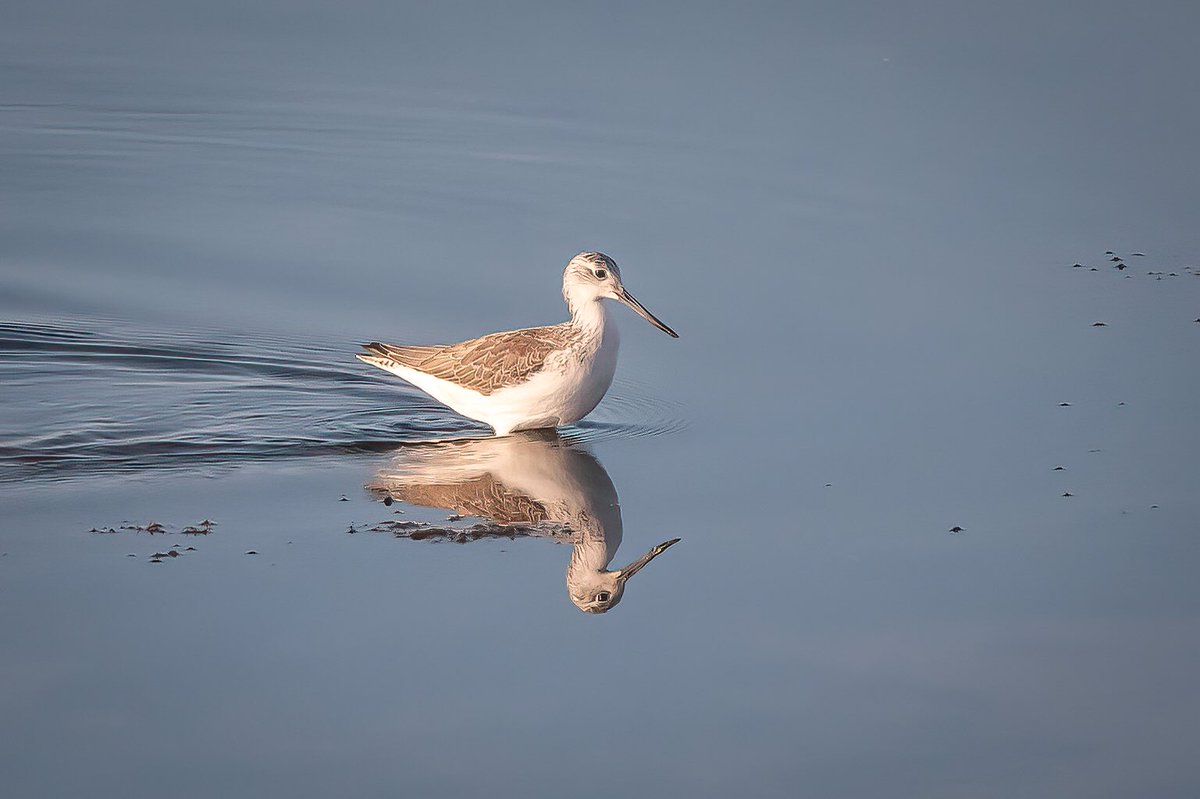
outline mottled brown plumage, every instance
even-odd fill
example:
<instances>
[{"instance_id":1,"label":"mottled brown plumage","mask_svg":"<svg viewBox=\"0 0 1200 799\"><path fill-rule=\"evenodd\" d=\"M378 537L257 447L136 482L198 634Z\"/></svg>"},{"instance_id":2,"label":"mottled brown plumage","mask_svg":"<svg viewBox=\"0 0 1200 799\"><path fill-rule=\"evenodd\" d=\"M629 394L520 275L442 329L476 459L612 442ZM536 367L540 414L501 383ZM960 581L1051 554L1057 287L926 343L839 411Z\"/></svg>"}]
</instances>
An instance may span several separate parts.
<instances>
[{"instance_id":1,"label":"mottled brown plumage","mask_svg":"<svg viewBox=\"0 0 1200 799\"><path fill-rule=\"evenodd\" d=\"M554 351L567 349L573 339L569 323L496 333L450 345L416 346L396 345L372 342L363 346L368 352L441 379L451 381L486 396L503 388L523 383L545 367L548 356Z\"/></svg>"},{"instance_id":2,"label":"mottled brown plumage","mask_svg":"<svg viewBox=\"0 0 1200 799\"><path fill-rule=\"evenodd\" d=\"M382 479L367 486L368 490L418 506L448 508L461 515L486 518L500 524L536 524L555 521L544 505L523 493L515 491L501 483L490 473L485 473L472 479L451 483L406 482L393 478Z\"/></svg>"}]
</instances>

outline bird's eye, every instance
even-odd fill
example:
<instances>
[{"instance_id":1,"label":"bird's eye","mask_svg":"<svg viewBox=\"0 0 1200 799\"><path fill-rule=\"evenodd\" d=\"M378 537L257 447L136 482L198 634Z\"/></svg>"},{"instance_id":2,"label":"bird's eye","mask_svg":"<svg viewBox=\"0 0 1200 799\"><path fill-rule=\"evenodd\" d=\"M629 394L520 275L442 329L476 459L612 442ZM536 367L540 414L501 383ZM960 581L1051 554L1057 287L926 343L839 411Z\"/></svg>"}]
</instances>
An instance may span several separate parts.
<instances>
[{"instance_id":1,"label":"bird's eye","mask_svg":"<svg viewBox=\"0 0 1200 799\"><path fill-rule=\"evenodd\" d=\"M595 601L600 602L607 602L611 595L607 592L600 592L595 596Z\"/></svg>"},{"instance_id":2,"label":"bird's eye","mask_svg":"<svg viewBox=\"0 0 1200 799\"><path fill-rule=\"evenodd\" d=\"M598 269L594 271L594 276L598 279L602 280L606 278L607 274L606 270L602 269Z\"/></svg>"}]
</instances>

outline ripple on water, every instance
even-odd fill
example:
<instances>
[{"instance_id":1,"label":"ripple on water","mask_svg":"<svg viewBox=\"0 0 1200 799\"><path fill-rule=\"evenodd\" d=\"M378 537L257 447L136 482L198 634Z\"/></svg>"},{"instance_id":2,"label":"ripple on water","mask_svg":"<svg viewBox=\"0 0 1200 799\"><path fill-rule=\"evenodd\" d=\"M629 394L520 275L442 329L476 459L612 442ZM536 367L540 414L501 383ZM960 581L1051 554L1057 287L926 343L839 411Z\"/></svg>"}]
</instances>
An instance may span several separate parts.
<instances>
[{"instance_id":1,"label":"ripple on water","mask_svg":"<svg viewBox=\"0 0 1200 799\"><path fill-rule=\"evenodd\" d=\"M413 441L488 435L488 428L460 417L401 380L379 378L352 359L355 344L307 342L261 335L219 335L211 331L144 331L122 323L93 322L64 324L0 321L0 399L6 411L0 417L0 480L61 480L88 475L223 466L282 458L382 451ZM680 406L654 398L637 380L619 380L592 416L564 431L576 440L593 441L667 434L684 428Z\"/></svg>"}]
</instances>

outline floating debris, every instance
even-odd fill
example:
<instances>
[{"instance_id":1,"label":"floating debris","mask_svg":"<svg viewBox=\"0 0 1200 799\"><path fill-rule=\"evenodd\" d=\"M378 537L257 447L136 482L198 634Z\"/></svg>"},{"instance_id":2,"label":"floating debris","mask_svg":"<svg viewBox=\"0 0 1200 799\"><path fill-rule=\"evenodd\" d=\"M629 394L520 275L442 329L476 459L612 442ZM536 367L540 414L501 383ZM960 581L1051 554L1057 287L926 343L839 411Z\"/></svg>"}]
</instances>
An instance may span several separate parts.
<instances>
[{"instance_id":1,"label":"floating debris","mask_svg":"<svg viewBox=\"0 0 1200 799\"><path fill-rule=\"evenodd\" d=\"M151 521L145 525L141 525L130 523L124 523L120 526L120 530L142 533L147 533L151 535L165 533L167 528L161 523Z\"/></svg>"},{"instance_id":2,"label":"floating debris","mask_svg":"<svg viewBox=\"0 0 1200 799\"><path fill-rule=\"evenodd\" d=\"M386 520L369 528L370 532L390 533L397 538L405 538L416 541L425 540L437 540L455 543L464 543L485 539L504 539L513 540L518 537L543 536L555 537L570 536L571 530L566 525L558 523L546 523L528 524L524 523L502 524L495 522L483 522L464 527L435 526L429 523L400 520Z\"/></svg>"},{"instance_id":3,"label":"floating debris","mask_svg":"<svg viewBox=\"0 0 1200 799\"><path fill-rule=\"evenodd\" d=\"M369 529L373 532L392 532L412 530L423 528L429 526L427 523L421 522L402 520L386 520L375 525Z\"/></svg>"},{"instance_id":4,"label":"floating debris","mask_svg":"<svg viewBox=\"0 0 1200 799\"><path fill-rule=\"evenodd\" d=\"M1066 402L1060 402L1058 407L1070 407L1072 403Z\"/></svg>"},{"instance_id":5,"label":"floating debris","mask_svg":"<svg viewBox=\"0 0 1200 799\"><path fill-rule=\"evenodd\" d=\"M390 507L394 502L393 498L389 495L384 497L383 502L384 505Z\"/></svg>"},{"instance_id":6,"label":"floating debris","mask_svg":"<svg viewBox=\"0 0 1200 799\"><path fill-rule=\"evenodd\" d=\"M1075 496L1070 492L1068 491L1063 493L1061 496L1064 497L1071 497Z\"/></svg>"},{"instance_id":7,"label":"floating debris","mask_svg":"<svg viewBox=\"0 0 1200 799\"><path fill-rule=\"evenodd\" d=\"M249 555L258 555L259 553L255 550L249 550L244 554Z\"/></svg>"},{"instance_id":8,"label":"floating debris","mask_svg":"<svg viewBox=\"0 0 1200 799\"><path fill-rule=\"evenodd\" d=\"M100 528L93 527L88 531L92 533L107 534L115 534L119 531L112 527Z\"/></svg>"},{"instance_id":9,"label":"floating debris","mask_svg":"<svg viewBox=\"0 0 1200 799\"><path fill-rule=\"evenodd\" d=\"M1138 252L1134 252L1130 254L1133 257L1144 257L1145 255L1144 253Z\"/></svg>"},{"instance_id":10,"label":"floating debris","mask_svg":"<svg viewBox=\"0 0 1200 799\"><path fill-rule=\"evenodd\" d=\"M1072 268L1083 268L1083 265L1079 263L1074 263L1076 264L1073 264Z\"/></svg>"},{"instance_id":11,"label":"floating debris","mask_svg":"<svg viewBox=\"0 0 1200 799\"><path fill-rule=\"evenodd\" d=\"M1092 324L1092 327L1102 327L1107 326L1106 322L1098 321Z\"/></svg>"},{"instance_id":12,"label":"floating debris","mask_svg":"<svg viewBox=\"0 0 1200 799\"><path fill-rule=\"evenodd\" d=\"M965 529L960 526L955 526L949 529L949 533L955 533L955 534L963 532Z\"/></svg>"},{"instance_id":13,"label":"floating debris","mask_svg":"<svg viewBox=\"0 0 1200 799\"><path fill-rule=\"evenodd\" d=\"M1060 465L1053 468L1052 471L1062 471L1066 468Z\"/></svg>"},{"instance_id":14,"label":"floating debris","mask_svg":"<svg viewBox=\"0 0 1200 799\"><path fill-rule=\"evenodd\" d=\"M344 495L342 495L338 501L341 502L349 502L348 498Z\"/></svg>"}]
</instances>

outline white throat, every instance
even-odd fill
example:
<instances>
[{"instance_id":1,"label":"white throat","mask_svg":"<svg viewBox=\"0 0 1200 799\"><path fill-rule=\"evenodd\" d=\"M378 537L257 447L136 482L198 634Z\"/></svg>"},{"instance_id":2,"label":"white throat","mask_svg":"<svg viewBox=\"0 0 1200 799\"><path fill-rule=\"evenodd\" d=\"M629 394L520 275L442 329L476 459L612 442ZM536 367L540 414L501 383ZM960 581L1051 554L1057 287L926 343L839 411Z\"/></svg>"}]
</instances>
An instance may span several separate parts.
<instances>
[{"instance_id":1,"label":"white throat","mask_svg":"<svg viewBox=\"0 0 1200 799\"><path fill-rule=\"evenodd\" d=\"M609 309L600 297L595 297L579 302L572 302L571 298L568 298L568 306L572 315L572 324L585 330L599 334L603 333L609 320Z\"/></svg>"}]
</instances>

